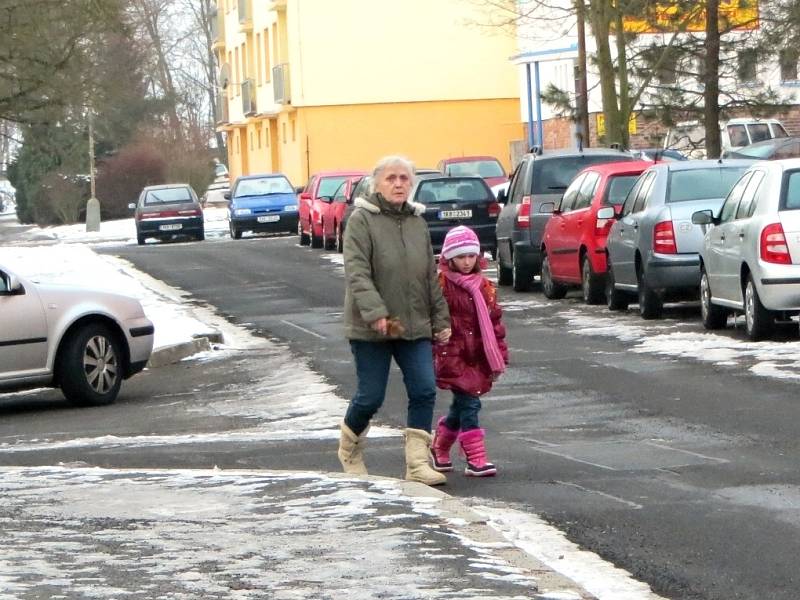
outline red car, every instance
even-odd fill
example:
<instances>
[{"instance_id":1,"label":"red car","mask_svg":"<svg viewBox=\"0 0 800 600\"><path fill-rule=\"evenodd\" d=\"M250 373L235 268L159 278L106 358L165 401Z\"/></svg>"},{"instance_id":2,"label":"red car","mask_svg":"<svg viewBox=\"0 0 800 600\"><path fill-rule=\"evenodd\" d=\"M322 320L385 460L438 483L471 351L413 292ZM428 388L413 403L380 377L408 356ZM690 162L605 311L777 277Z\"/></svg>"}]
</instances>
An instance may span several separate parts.
<instances>
[{"instance_id":1,"label":"red car","mask_svg":"<svg viewBox=\"0 0 800 600\"><path fill-rule=\"evenodd\" d=\"M621 207L627 194L640 174L652 165L652 161L633 161L592 165L582 170L571 183L555 206L552 216L546 224L543 236L541 282L544 295L551 299L564 298L569 286L581 286L584 300L588 304L602 303L604 296L604 280L607 269L606 240L614 219L597 219L597 211L604 207L613 206L616 213Z\"/></svg>"},{"instance_id":2,"label":"red car","mask_svg":"<svg viewBox=\"0 0 800 600\"><path fill-rule=\"evenodd\" d=\"M348 207L354 201L353 192L355 188L364 176L362 175L348 177L341 183L334 193L331 211L333 218L326 222L323 233L323 237L327 240L333 235L334 243L330 248L327 244L325 249L332 249L335 247L338 252L343 252L344 215ZM330 222L330 228L327 227Z\"/></svg>"},{"instance_id":3,"label":"red car","mask_svg":"<svg viewBox=\"0 0 800 600\"><path fill-rule=\"evenodd\" d=\"M337 189L347 178L364 175L363 171L328 171L318 173L312 176L303 191L298 196L299 215L298 231L301 245L306 245L310 243L313 248L324 248L332 249L336 241L336 232L338 225L333 207L333 198Z\"/></svg>"},{"instance_id":4,"label":"red car","mask_svg":"<svg viewBox=\"0 0 800 600\"><path fill-rule=\"evenodd\" d=\"M504 183L508 181L508 176L499 160L492 156L464 156L444 159L440 161L437 166L437 170L449 176L475 176L482 177L490 187L495 185Z\"/></svg>"}]
</instances>

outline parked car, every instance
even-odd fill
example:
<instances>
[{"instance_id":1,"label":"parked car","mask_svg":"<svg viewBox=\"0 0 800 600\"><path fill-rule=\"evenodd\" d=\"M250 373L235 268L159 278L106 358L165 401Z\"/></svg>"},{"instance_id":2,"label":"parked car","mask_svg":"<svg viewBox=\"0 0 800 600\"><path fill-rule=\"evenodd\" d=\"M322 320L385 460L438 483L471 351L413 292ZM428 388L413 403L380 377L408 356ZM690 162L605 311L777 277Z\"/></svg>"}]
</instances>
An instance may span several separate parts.
<instances>
[{"instance_id":1,"label":"parked car","mask_svg":"<svg viewBox=\"0 0 800 600\"><path fill-rule=\"evenodd\" d=\"M237 178L232 191L226 195L229 200L229 224L230 234L233 239L241 239L243 232L248 231L255 233L277 233L281 232L292 233L296 232L298 227L298 203L295 191L286 176L279 173L242 176Z\"/></svg>"},{"instance_id":2,"label":"parked car","mask_svg":"<svg viewBox=\"0 0 800 600\"><path fill-rule=\"evenodd\" d=\"M220 180L228 181L229 177L229 173L228 169L226 165L217 161L214 164L214 175L215 181L222 181Z\"/></svg>"},{"instance_id":3,"label":"parked car","mask_svg":"<svg viewBox=\"0 0 800 600\"><path fill-rule=\"evenodd\" d=\"M703 227L711 225L706 231L700 253L700 293L703 324L708 330L725 327L729 312L744 312L746 335L753 340L763 339L771 333L776 316L785 319L800 313L800 158L755 163L732 188L720 210L704 210L693 213L692 222Z\"/></svg>"},{"instance_id":4,"label":"parked car","mask_svg":"<svg viewBox=\"0 0 800 600\"><path fill-rule=\"evenodd\" d=\"M3 316L3 325L0 329L0 391L13 391L47 386L60 388L67 399L77 405L103 405L113 403L118 395L122 381L141 371L149 360L154 342L154 326L146 316L138 300L118 294L62 285L47 285L35 283L19 276L7 268L0 266L0 312Z\"/></svg>"},{"instance_id":5,"label":"parked car","mask_svg":"<svg viewBox=\"0 0 800 600\"><path fill-rule=\"evenodd\" d=\"M589 305L603 302L606 267L606 238L614 220L609 218L599 218L597 214L602 207L614 207L620 209L628 193L641 173L652 165L652 160L600 164L588 167L577 175L556 205L551 218L545 226L543 237L541 281L544 295L550 299L564 298L569 286L581 286L584 301Z\"/></svg>"},{"instance_id":6,"label":"parked car","mask_svg":"<svg viewBox=\"0 0 800 600\"><path fill-rule=\"evenodd\" d=\"M298 230L301 246L310 244L312 248L332 247L335 243L335 232L339 224L334 222L331 207L333 194L342 182L349 177L365 175L362 171L327 171L313 175L299 196L299 215ZM330 233L327 239L324 233L326 229Z\"/></svg>"},{"instance_id":7,"label":"parked car","mask_svg":"<svg viewBox=\"0 0 800 600\"><path fill-rule=\"evenodd\" d=\"M642 173L626 198L620 216L598 213L598 217L617 218L607 236L608 267L606 281L606 298L609 309L620 310L627 307L631 293L637 293L640 315L646 319L660 318L665 294L677 297L696 297L700 282L700 252L704 232L691 221L693 212L706 209L717 211L736 181L753 161L692 160L675 162L655 163Z\"/></svg>"},{"instance_id":8,"label":"parked car","mask_svg":"<svg viewBox=\"0 0 800 600\"><path fill-rule=\"evenodd\" d=\"M143 245L148 237L163 240L181 236L190 236L200 240L205 240L204 221L202 207L192 187L187 184L167 184L145 187L141 192L137 203L128 205L134 212L138 245Z\"/></svg>"},{"instance_id":9,"label":"parked car","mask_svg":"<svg viewBox=\"0 0 800 600\"><path fill-rule=\"evenodd\" d=\"M229 201L224 195L231 190L229 184L226 180L225 182L215 182L210 184L203 195L201 201L201 203L204 208L210 205L214 205L227 206Z\"/></svg>"},{"instance_id":10,"label":"parked car","mask_svg":"<svg viewBox=\"0 0 800 600\"><path fill-rule=\"evenodd\" d=\"M721 150L723 156L742 147L761 141L776 138L787 137L788 134L779 120L744 117L731 119L719 123ZM667 131L664 142L664 149L676 149L689 158L703 159L707 158L705 146L705 140L706 134L704 125L700 121L692 120L678 123Z\"/></svg>"},{"instance_id":11,"label":"parked car","mask_svg":"<svg viewBox=\"0 0 800 600\"><path fill-rule=\"evenodd\" d=\"M673 149L653 148L647 148L643 149L634 149L630 151L633 157L638 160L663 161L676 160L680 161L684 160L688 160L687 156L678 151Z\"/></svg>"},{"instance_id":12,"label":"parked car","mask_svg":"<svg viewBox=\"0 0 800 600\"><path fill-rule=\"evenodd\" d=\"M502 285L512 284L516 292L529 289L535 276L540 273L542 258L541 249L544 229L554 206L579 171L589 166L604 163L635 160L630 154L621 150L611 148L565 149L544 151L536 146L531 153L525 155L515 170L507 193L499 192L498 201L503 206L496 226L498 273L498 283Z\"/></svg>"},{"instance_id":13,"label":"parked car","mask_svg":"<svg viewBox=\"0 0 800 600\"><path fill-rule=\"evenodd\" d=\"M729 158L741 158L757 160L773 160L800 157L800 137L793 136L767 140L748 145L733 151L726 152L725 156Z\"/></svg>"},{"instance_id":14,"label":"parked car","mask_svg":"<svg viewBox=\"0 0 800 600\"><path fill-rule=\"evenodd\" d=\"M446 233L452 228L459 225L466 225L475 231L480 241L482 250L494 252L496 248L494 231L500 207L485 180L479 177L453 176L441 176L423 179L418 179L409 196L410 200L421 203L426 207L424 217L428 224L434 252L438 254L441 250Z\"/></svg>"},{"instance_id":15,"label":"parked car","mask_svg":"<svg viewBox=\"0 0 800 600\"><path fill-rule=\"evenodd\" d=\"M330 222L332 228L335 224L336 229L333 233L334 241L331 247L326 246L326 250L335 248L338 252L343 252L343 237L345 224L344 223L345 214L348 208L352 203L354 197L353 193L356 187L365 176L353 176L345 179L333 193L331 211L333 218ZM328 239L331 233L323 231L323 237Z\"/></svg>"},{"instance_id":16,"label":"parked car","mask_svg":"<svg viewBox=\"0 0 800 600\"><path fill-rule=\"evenodd\" d=\"M508 175L499 160L492 156L463 156L444 159L440 161L437 166L437 170L442 173L449 176L479 176L486 180L489 186L496 185L508 181Z\"/></svg>"}]
</instances>

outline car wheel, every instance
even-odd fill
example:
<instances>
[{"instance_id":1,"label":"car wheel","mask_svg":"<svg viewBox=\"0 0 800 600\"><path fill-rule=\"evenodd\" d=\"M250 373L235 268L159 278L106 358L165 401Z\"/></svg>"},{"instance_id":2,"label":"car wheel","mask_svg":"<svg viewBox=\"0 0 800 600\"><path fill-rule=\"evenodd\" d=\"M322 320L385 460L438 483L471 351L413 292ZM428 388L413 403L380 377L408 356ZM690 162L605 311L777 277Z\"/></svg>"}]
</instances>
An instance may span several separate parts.
<instances>
[{"instance_id":1,"label":"car wheel","mask_svg":"<svg viewBox=\"0 0 800 600\"><path fill-rule=\"evenodd\" d=\"M242 235L242 232L236 227L232 221L230 223L230 234L232 239L241 239Z\"/></svg>"},{"instance_id":2,"label":"car wheel","mask_svg":"<svg viewBox=\"0 0 800 600\"><path fill-rule=\"evenodd\" d=\"M721 307L712 303L710 287L707 272L703 268L701 271L700 290L701 312L702 321L705 329L714 330L724 328L726 325L728 311Z\"/></svg>"},{"instance_id":3,"label":"car wheel","mask_svg":"<svg viewBox=\"0 0 800 600\"><path fill-rule=\"evenodd\" d=\"M313 224L309 224L310 226L310 233L311 237L310 239L312 248L318 249L323 247L323 237L315 235L313 227ZM324 229L323 234L324 236Z\"/></svg>"},{"instance_id":4,"label":"car wheel","mask_svg":"<svg viewBox=\"0 0 800 600\"><path fill-rule=\"evenodd\" d=\"M205 239L205 231L203 230L196 235L196 239L199 241L204 241Z\"/></svg>"},{"instance_id":5,"label":"car wheel","mask_svg":"<svg viewBox=\"0 0 800 600\"><path fill-rule=\"evenodd\" d=\"M588 256L584 255L581 264L581 284L584 303L592 305L601 303L603 299L603 283L601 278L593 272Z\"/></svg>"},{"instance_id":6,"label":"car wheel","mask_svg":"<svg viewBox=\"0 0 800 600\"><path fill-rule=\"evenodd\" d=\"M123 355L120 343L108 327L100 323L89 323L76 331L67 339L58 355L56 371L60 387L66 398L75 405L94 406L110 404L114 402L119 391L123 377Z\"/></svg>"},{"instance_id":7,"label":"car wheel","mask_svg":"<svg viewBox=\"0 0 800 600\"><path fill-rule=\"evenodd\" d=\"M543 294L549 299L560 299L564 298L567 292L567 287L561 284L556 283L553 279L549 260L549 256L545 254L542 261L541 278L541 282Z\"/></svg>"},{"instance_id":8,"label":"car wheel","mask_svg":"<svg viewBox=\"0 0 800 600\"><path fill-rule=\"evenodd\" d=\"M337 226L336 245L336 249L338 253L343 253L343 229L341 223Z\"/></svg>"},{"instance_id":9,"label":"car wheel","mask_svg":"<svg viewBox=\"0 0 800 600\"><path fill-rule=\"evenodd\" d=\"M337 241L335 233L333 238L325 238L324 227L323 229L323 233L324 249L329 251L336 249ZM337 226L334 222L334 231L336 231Z\"/></svg>"},{"instance_id":10,"label":"car wheel","mask_svg":"<svg viewBox=\"0 0 800 600\"><path fill-rule=\"evenodd\" d=\"M645 272L640 267L638 277L638 299L640 316L644 319L656 319L661 317L663 312L663 301L660 294L648 284Z\"/></svg>"},{"instance_id":11,"label":"car wheel","mask_svg":"<svg viewBox=\"0 0 800 600\"><path fill-rule=\"evenodd\" d=\"M145 236L141 234L137 234L137 241L138 245L144 245L145 243L146 238Z\"/></svg>"},{"instance_id":12,"label":"car wheel","mask_svg":"<svg viewBox=\"0 0 800 600\"><path fill-rule=\"evenodd\" d=\"M521 265L517 259L518 254L515 254L512 263L512 284L514 291L518 291L518 292L530 290L533 278L532 273L527 269Z\"/></svg>"},{"instance_id":13,"label":"car wheel","mask_svg":"<svg viewBox=\"0 0 800 600\"><path fill-rule=\"evenodd\" d=\"M513 284L513 272L512 268L507 267L503 265L502 258L502 254L498 252L497 266L498 278L498 285L504 286Z\"/></svg>"},{"instance_id":14,"label":"car wheel","mask_svg":"<svg viewBox=\"0 0 800 600\"><path fill-rule=\"evenodd\" d=\"M607 308L612 311L623 311L628 309L629 301L629 296L625 293L615 288L615 279L612 266L609 261L605 283L605 292Z\"/></svg>"},{"instance_id":15,"label":"car wheel","mask_svg":"<svg viewBox=\"0 0 800 600\"><path fill-rule=\"evenodd\" d=\"M301 246L309 245L310 241L310 236L303 232L302 226L302 222L298 219L298 228L299 242Z\"/></svg>"},{"instance_id":16,"label":"car wheel","mask_svg":"<svg viewBox=\"0 0 800 600\"><path fill-rule=\"evenodd\" d=\"M745 285L744 303L745 311L745 327L747 336L753 341L757 341L763 339L771 334L774 322L774 318L771 312L762 305L751 274L749 274Z\"/></svg>"}]
</instances>

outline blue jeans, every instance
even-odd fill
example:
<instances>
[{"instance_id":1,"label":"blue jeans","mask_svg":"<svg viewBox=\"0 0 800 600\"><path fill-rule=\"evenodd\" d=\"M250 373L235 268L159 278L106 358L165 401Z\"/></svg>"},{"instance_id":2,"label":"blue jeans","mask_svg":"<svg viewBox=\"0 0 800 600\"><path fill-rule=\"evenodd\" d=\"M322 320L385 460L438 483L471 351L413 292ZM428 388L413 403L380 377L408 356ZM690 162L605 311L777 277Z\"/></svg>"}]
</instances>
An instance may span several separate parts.
<instances>
[{"instance_id":1,"label":"blue jeans","mask_svg":"<svg viewBox=\"0 0 800 600\"><path fill-rule=\"evenodd\" d=\"M473 396L457 390L453 390L453 397L449 412L445 420L447 427L453 430L457 430L466 431L479 428L478 414L481 408L481 402L478 396Z\"/></svg>"},{"instance_id":2,"label":"blue jeans","mask_svg":"<svg viewBox=\"0 0 800 600\"><path fill-rule=\"evenodd\" d=\"M436 390L431 341L426 338L412 341L396 340L381 342L350 340L351 349L354 356L358 383L356 392L349 404L344 421L347 426L357 435L361 434L382 405L384 400L389 374L391 359L394 358L402 372L408 398L407 428L420 429L430 433L436 396Z\"/></svg>"}]
</instances>

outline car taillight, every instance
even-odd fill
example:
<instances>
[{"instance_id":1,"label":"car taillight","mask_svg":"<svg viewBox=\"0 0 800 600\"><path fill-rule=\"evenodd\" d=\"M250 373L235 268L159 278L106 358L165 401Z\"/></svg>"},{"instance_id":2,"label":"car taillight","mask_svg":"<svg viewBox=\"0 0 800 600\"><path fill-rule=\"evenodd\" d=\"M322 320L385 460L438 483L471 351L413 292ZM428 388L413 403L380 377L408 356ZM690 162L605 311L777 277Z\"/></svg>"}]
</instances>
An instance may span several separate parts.
<instances>
[{"instance_id":1,"label":"car taillight","mask_svg":"<svg viewBox=\"0 0 800 600\"><path fill-rule=\"evenodd\" d=\"M530 225L531 205L531 196L523 196L521 202L519 209L516 216L515 223L515 228L526 228Z\"/></svg>"},{"instance_id":2,"label":"car taillight","mask_svg":"<svg viewBox=\"0 0 800 600\"><path fill-rule=\"evenodd\" d=\"M488 214L490 218L497 218L501 212L501 208L498 202L490 202L488 206Z\"/></svg>"},{"instance_id":3,"label":"car taillight","mask_svg":"<svg viewBox=\"0 0 800 600\"><path fill-rule=\"evenodd\" d=\"M161 212L156 211L154 212L145 212L138 216L141 220L161 218L162 214Z\"/></svg>"},{"instance_id":4,"label":"car taillight","mask_svg":"<svg viewBox=\"0 0 800 600\"><path fill-rule=\"evenodd\" d=\"M653 235L653 248L654 252L664 254L677 254L677 249L672 221L663 221L655 224Z\"/></svg>"},{"instance_id":5,"label":"car taillight","mask_svg":"<svg viewBox=\"0 0 800 600\"><path fill-rule=\"evenodd\" d=\"M202 211L200 209L197 208L193 209L182 210L177 213L181 216L200 216L202 215Z\"/></svg>"},{"instance_id":6,"label":"car taillight","mask_svg":"<svg viewBox=\"0 0 800 600\"><path fill-rule=\"evenodd\" d=\"M791 264L791 258L786 241L784 232L780 223L773 223L768 225L762 230L760 238L760 256L763 261L771 263L782 264Z\"/></svg>"}]
</instances>

